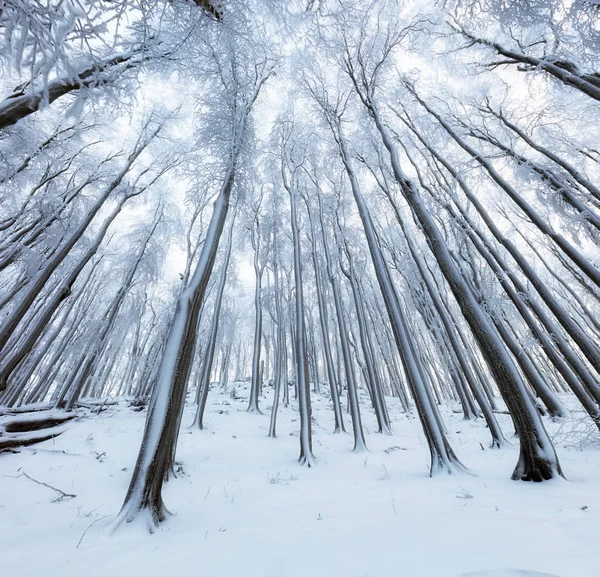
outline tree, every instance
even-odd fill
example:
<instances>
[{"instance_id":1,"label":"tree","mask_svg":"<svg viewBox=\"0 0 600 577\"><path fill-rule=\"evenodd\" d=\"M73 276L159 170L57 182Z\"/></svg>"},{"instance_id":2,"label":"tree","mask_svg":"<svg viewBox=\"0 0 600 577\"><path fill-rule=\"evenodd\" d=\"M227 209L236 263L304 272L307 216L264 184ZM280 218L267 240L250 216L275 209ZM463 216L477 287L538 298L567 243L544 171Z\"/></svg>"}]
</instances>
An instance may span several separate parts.
<instances>
[{"instance_id":1,"label":"tree","mask_svg":"<svg viewBox=\"0 0 600 577\"><path fill-rule=\"evenodd\" d=\"M302 273L302 263L298 215L297 214L297 180L299 171L302 164L302 158L297 155L303 151L298 151L290 139L293 138L293 125L283 125L282 130L281 174L283 186L288 193L290 199L292 236L294 261L293 265L295 290L295 359L300 418L300 451L299 462L310 467L315 466L315 459L312 450L312 432L309 375L308 366L308 350L306 334Z\"/></svg>"},{"instance_id":2,"label":"tree","mask_svg":"<svg viewBox=\"0 0 600 577\"><path fill-rule=\"evenodd\" d=\"M383 122L378 106L374 99L378 74L395 45L400 41L402 35L394 36L392 32L391 39L385 41L380 58L371 63L372 69L368 71L361 55L365 47L359 43L356 56L348 49L345 55L346 72L350 78L357 94L373 121L389 154L391 167L395 178L404 196L427 238L429 246L467 321L494 376L504 398L511 411L521 442L520 458L511 478L524 480L541 481L562 474L554 448L536 409L531 402L519 373L465 280L451 258L441 233L423 201L416 185L409 179L401 168L398 153L391 137Z\"/></svg>"},{"instance_id":3,"label":"tree","mask_svg":"<svg viewBox=\"0 0 600 577\"><path fill-rule=\"evenodd\" d=\"M214 52L216 66L225 90L229 89L231 79L237 90L232 94L226 94L229 106L227 110L230 140L227 144L226 159L219 193L214 203L212 216L196 266L188 284L179 297L171 330L164 349L158 379L150 405L143 439L131 482L121 511L115 523L115 527L125 521L130 522L143 511L148 517L148 523L151 528L164 521L168 512L162 500L162 485L168 474L179 422L180 409L189 375L195 344L198 317L215 260L216 254L228 211L240 159L248 135L251 109L270 73L270 63L264 60L256 62L227 61L227 53L223 63ZM229 66L227 72L223 65Z\"/></svg>"},{"instance_id":4,"label":"tree","mask_svg":"<svg viewBox=\"0 0 600 577\"><path fill-rule=\"evenodd\" d=\"M251 386L248 410L251 413L260 413L258 402L259 391L261 387L261 358L262 322L262 278L267 262L269 245L265 243L267 248L265 249L263 245L261 230L261 219L260 210L264 194L262 187L259 195L252 207L251 240L254 253L254 258L253 263L255 274L255 295L254 299L255 309L255 319L254 342L252 361Z\"/></svg>"}]
</instances>

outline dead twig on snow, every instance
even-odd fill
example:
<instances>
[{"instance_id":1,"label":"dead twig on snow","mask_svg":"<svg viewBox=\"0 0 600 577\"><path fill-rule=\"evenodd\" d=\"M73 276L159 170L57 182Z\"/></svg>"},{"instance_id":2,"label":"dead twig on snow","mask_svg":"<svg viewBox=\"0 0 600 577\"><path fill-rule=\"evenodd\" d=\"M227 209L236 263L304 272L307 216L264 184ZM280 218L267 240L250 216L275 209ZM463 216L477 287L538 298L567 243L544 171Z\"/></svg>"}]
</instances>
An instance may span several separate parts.
<instances>
[{"instance_id":1,"label":"dead twig on snow","mask_svg":"<svg viewBox=\"0 0 600 577\"><path fill-rule=\"evenodd\" d=\"M20 474L15 476L5 475L5 477L19 478L23 476L35 483L50 489L56 492L57 496L51 502L60 502L66 499L72 499L78 496L75 494L70 494L63 491L55 487L44 482L38 480L30 476L26 472L22 471Z\"/></svg>"}]
</instances>

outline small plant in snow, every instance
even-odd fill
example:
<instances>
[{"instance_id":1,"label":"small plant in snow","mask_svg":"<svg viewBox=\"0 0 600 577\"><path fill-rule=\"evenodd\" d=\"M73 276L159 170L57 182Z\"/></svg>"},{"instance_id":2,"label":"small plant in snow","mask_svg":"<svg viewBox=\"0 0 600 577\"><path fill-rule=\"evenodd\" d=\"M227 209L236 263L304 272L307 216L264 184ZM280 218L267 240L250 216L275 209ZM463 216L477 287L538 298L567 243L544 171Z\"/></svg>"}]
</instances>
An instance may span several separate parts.
<instances>
[{"instance_id":1,"label":"small plant in snow","mask_svg":"<svg viewBox=\"0 0 600 577\"><path fill-rule=\"evenodd\" d=\"M390 479L390 476L386 467L384 463L383 465L383 474L378 477L378 481L379 479L380 481Z\"/></svg>"},{"instance_id":2,"label":"small plant in snow","mask_svg":"<svg viewBox=\"0 0 600 577\"><path fill-rule=\"evenodd\" d=\"M278 472L275 476L268 474L267 473L268 480L270 484L289 484L290 481L293 481L298 479L299 478L292 475L289 475L289 477L281 477L280 473Z\"/></svg>"},{"instance_id":3,"label":"small plant in snow","mask_svg":"<svg viewBox=\"0 0 600 577\"><path fill-rule=\"evenodd\" d=\"M461 489L458 493L457 491L456 498L463 499L472 499L473 497L469 492L462 487L461 486Z\"/></svg>"},{"instance_id":4,"label":"small plant in snow","mask_svg":"<svg viewBox=\"0 0 600 577\"><path fill-rule=\"evenodd\" d=\"M399 446L391 446L386 449L383 451L387 454L390 454L395 451L398 450L404 450L402 451L408 450L404 448Z\"/></svg>"},{"instance_id":5,"label":"small plant in snow","mask_svg":"<svg viewBox=\"0 0 600 577\"><path fill-rule=\"evenodd\" d=\"M568 417L564 419L552 437L553 442L564 447L581 451L587 448L600 447L600 431L586 412L582 410L573 410Z\"/></svg>"}]
</instances>

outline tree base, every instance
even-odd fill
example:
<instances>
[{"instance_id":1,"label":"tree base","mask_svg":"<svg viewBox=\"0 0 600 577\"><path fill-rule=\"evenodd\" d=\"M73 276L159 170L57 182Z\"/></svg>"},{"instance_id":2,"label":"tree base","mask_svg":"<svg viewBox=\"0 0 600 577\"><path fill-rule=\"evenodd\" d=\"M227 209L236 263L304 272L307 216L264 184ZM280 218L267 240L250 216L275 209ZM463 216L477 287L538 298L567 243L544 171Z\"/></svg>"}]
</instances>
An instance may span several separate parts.
<instances>
[{"instance_id":1,"label":"tree base","mask_svg":"<svg viewBox=\"0 0 600 577\"><path fill-rule=\"evenodd\" d=\"M511 479L514 480L532 482L541 482L550 480L557 477L564 477L558 461L553 461L536 454L534 457L528 456L521 450L518 462L512 474Z\"/></svg>"},{"instance_id":2,"label":"tree base","mask_svg":"<svg viewBox=\"0 0 600 577\"><path fill-rule=\"evenodd\" d=\"M111 524L110 533L114 532L125 523L129 524L135 521L139 521L143 523L150 533L154 533L159 526L172 514L165 506L161 499L160 504L146 505L141 505L134 502L124 504L115 521Z\"/></svg>"},{"instance_id":3,"label":"tree base","mask_svg":"<svg viewBox=\"0 0 600 577\"><path fill-rule=\"evenodd\" d=\"M308 468L315 467L316 465L316 460L313 454L307 455L302 453L298 459L298 462L303 466L307 466Z\"/></svg>"},{"instance_id":4,"label":"tree base","mask_svg":"<svg viewBox=\"0 0 600 577\"><path fill-rule=\"evenodd\" d=\"M430 471L430 477L441 474L446 473L449 475L462 475L475 476L472 472L460 462L456 456L452 454L445 459L438 455L436 456L432 456L432 461Z\"/></svg>"},{"instance_id":5,"label":"tree base","mask_svg":"<svg viewBox=\"0 0 600 577\"><path fill-rule=\"evenodd\" d=\"M503 449L511 447L512 445L509 441L504 438L500 439L498 439L494 438L491 443L489 447L491 449Z\"/></svg>"}]
</instances>

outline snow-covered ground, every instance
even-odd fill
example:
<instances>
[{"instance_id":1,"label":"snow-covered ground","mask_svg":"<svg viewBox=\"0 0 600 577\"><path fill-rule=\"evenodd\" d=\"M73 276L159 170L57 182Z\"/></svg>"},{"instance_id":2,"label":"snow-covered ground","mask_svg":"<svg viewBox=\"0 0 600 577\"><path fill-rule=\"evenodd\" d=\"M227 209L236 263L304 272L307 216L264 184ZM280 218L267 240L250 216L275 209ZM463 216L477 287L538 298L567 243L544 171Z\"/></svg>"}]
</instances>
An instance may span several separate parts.
<instances>
[{"instance_id":1,"label":"snow-covered ground","mask_svg":"<svg viewBox=\"0 0 600 577\"><path fill-rule=\"evenodd\" d=\"M428 453L418 419L403 415L395 399L388 399L395 435L376 435L375 419L364 397L362 406L370 453L352 454L352 436L332 434L332 416L328 398L313 395L314 449L319 465L311 470L297 465L299 415L294 407L280 409L277 440L267 437L271 391L261 402L265 415L246 414L246 385L237 384L238 400L211 390L204 431L190 430L194 407L188 407L180 437L178 458L182 463L181 475L165 487L165 503L174 514L153 536L141 525L124 525L112 535L107 530L124 497L141 438L146 413L135 413L124 402L96 416L87 412L56 439L13 454L0 454L0 573L7 576L116 577L182 575L262 577L374 577L398 575L404 577L542 577L596 577L600 576L600 449L557 446L567 480L530 484L508 480L517 458L517 449L490 450L484 421L466 422L449 410L444 413L452 446L474 475L428 477ZM57 493L28 479L22 473L77 496L54 502ZM506 415L499 415L506 434L512 433ZM560 424L548 423L549 429L556 431Z\"/></svg>"}]
</instances>

